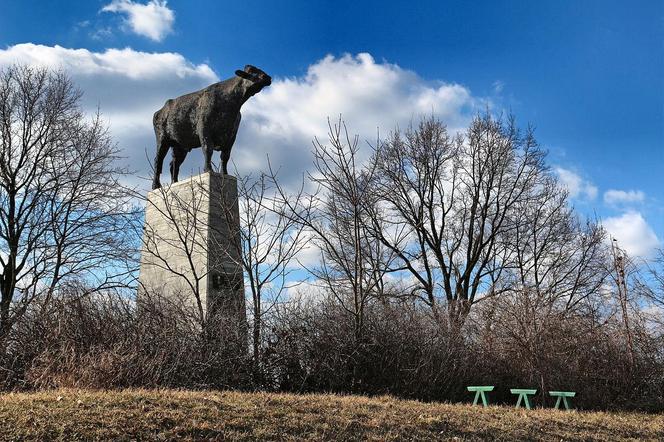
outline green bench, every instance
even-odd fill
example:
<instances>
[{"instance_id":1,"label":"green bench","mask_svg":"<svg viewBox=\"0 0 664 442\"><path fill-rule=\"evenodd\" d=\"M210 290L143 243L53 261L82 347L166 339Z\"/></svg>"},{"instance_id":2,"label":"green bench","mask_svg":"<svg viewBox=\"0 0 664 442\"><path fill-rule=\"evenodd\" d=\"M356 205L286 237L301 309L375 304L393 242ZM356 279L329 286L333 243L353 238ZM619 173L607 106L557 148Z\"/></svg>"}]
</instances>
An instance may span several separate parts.
<instances>
[{"instance_id":1,"label":"green bench","mask_svg":"<svg viewBox=\"0 0 664 442\"><path fill-rule=\"evenodd\" d=\"M559 409L561 399L564 405L566 410L570 410L570 406L568 402L568 398L575 398L576 392L553 391L549 391L549 395L553 397L557 397L557 400L555 406L556 409Z\"/></svg>"},{"instance_id":2,"label":"green bench","mask_svg":"<svg viewBox=\"0 0 664 442\"><path fill-rule=\"evenodd\" d=\"M470 392L475 392L475 396L474 398L473 405L477 405L479 397L481 397L483 406L486 407L488 406L487 400L484 392L490 392L494 390L494 386L468 386L467 389Z\"/></svg>"},{"instance_id":3,"label":"green bench","mask_svg":"<svg viewBox=\"0 0 664 442\"><path fill-rule=\"evenodd\" d=\"M530 410L531 406L527 395L535 395L538 391L535 389L510 389L511 394L519 394L518 399L516 404L516 408L519 408L523 399L526 408Z\"/></svg>"},{"instance_id":4,"label":"green bench","mask_svg":"<svg viewBox=\"0 0 664 442\"><path fill-rule=\"evenodd\" d=\"M488 403L486 393L493 391L495 387L493 386L468 386L467 389L470 392L475 392L473 403L473 405L477 405L480 398L484 407L488 407ZM549 395L557 398L555 409L559 409L561 401L567 411L571 409L568 399L574 398L576 396L576 392L557 391L549 391ZM528 397L537 393L537 389L510 389L511 394L519 394L518 399L516 404L516 408L520 408L522 400L528 410L532 408Z\"/></svg>"}]
</instances>

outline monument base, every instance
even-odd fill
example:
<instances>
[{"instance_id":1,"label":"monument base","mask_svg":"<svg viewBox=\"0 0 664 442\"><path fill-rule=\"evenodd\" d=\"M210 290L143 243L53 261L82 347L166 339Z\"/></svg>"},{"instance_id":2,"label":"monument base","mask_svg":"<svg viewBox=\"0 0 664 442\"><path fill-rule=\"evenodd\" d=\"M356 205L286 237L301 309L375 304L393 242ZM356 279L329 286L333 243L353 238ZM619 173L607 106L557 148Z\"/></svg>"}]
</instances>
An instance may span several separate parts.
<instances>
[{"instance_id":1,"label":"monument base","mask_svg":"<svg viewBox=\"0 0 664 442\"><path fill-rule=\"evenodd\" d=\"M213 318L222 319L226 323L235 323L243 329L246 327L246 317L237 190L237 181L235 177L216 173L204 173L149 192L146 206L139 279L139 300L160 299L186 308L203 324L209 323Z\"/></svg>"}]
</instances>

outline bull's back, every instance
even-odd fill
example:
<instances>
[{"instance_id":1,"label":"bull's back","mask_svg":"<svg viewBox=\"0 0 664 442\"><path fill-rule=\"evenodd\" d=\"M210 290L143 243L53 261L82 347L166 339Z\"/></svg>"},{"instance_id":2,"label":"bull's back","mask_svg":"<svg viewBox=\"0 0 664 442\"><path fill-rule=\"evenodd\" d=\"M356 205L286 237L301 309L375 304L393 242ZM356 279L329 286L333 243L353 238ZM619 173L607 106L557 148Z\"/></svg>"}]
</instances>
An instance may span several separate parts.
<instances>
[{"instance_id":1,"label":"bull's back","mask_svg":"<svg viewBox=\"0 0 664 442\"><path fill-rule=\"evenodd\" d=\"M158 140L164 140L174 145L189 149L201 146L199 135L209 137L216 146L224 146L233 142L237 128L242 90L237 87L238 79L230 79L209 86L199 91L168 100L163 107L154 114L153 119L154 127ZM205 127L207 133L203 135L198 133L199 127Z\"/></svg>"},{"instance_id":2,"label":"bull's back","mask_svg":"<svg viewBox=\"0 0 664 442\"><path fill-rule=\"evenodd\" d=\"M173 143L183 147L192 148L198 141L196 134L196 126L198 102L201 94L198 92L167 100L163 107L154 113L153 120L154 129L158 138L166 139Z\"/></svg>"}]
</instances>

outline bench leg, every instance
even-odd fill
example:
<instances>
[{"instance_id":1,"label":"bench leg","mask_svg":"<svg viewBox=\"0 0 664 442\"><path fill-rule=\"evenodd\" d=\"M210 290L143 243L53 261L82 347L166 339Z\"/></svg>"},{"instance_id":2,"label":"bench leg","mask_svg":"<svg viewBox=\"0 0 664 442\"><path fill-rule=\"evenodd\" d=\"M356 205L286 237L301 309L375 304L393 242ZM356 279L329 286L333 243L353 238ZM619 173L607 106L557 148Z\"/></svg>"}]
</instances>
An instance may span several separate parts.
<instances>
[{"instance_id":1,"label":"bench leg","mask_svg":"<svg viewBox=\"0 0 664 442\"><path fill-rule=\"evenodd\" d=\"M524 394L524 399L525 405L528 410L532 409L531 408L529 401L528 396Z\"/></svg>"},{"instance_id":2,"label":"bench leg","mask_svg":"<svg viewBox=\"0 0 664 442\"><path fill-rule=\"evenodd\" d=\"M476 391L475 397L474 398L473 405L477 405L478 399L479 401L480 391Z\"/></svg>"},{"instance_id":3,"label":"bench leg","mask_svg":"<svg viewBox=\"0 0 664 442\"><path fill-rule=\"evenodd\" d=\"M516 405L517 410L520 406L523 396L522 394L519 394L518 399Z\"/></svg>"},{"instance_id":4,"label":"bench leg","mask_svg":"<svg viewBox=\"0 0 664 442\"><path fill-rule=\"evenodd\" d=\"M555 409L559 409L560 404L562 397L560 396L558 396L557 399L555 406Z\"/></svg>"},{"instance_id":5,"label":"bench leg","mask_svg":"<svg viewBox=\"0 0 664 442\"><path fill-rule=\"evenodd\" d=\"M567 397L563 397L563 402L566 410L570 410L570 408L569 404L567 400Z\"/></svg>"},{"instance_id":6,"label":"bench leg","mask_svg":"<svg viewBox=\"0 0 664 442\"><path fill-rule=\"evenodd\" d=\"M481 392L482 402L484 407L487 407L488 405L484 390L483 392L482 390Z\"/></svg>"}]
</instances>

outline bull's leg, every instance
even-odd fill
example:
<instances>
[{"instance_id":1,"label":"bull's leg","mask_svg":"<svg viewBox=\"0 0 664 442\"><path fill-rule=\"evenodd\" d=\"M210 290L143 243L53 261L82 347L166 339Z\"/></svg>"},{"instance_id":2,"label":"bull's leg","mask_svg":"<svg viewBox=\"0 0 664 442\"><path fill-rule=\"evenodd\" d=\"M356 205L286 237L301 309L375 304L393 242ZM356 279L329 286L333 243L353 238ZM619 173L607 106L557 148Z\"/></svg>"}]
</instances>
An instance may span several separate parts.
<instances>
[{"instance_id":1,"label":"bull's leg","mask_svg":"<svg viewBox=\"0 0 664 442\"><path fill-rule=\"evenodd\" d=\"M227 168L230 157L231 151L235 141L240 123L241 119L241 114L242 113L238 112L231 134L229 141L225 146L221 145L221 154L223 174L228 176L228 170Z\"/></svg>"},{"instance_id":2,"label":"bull's leg","mask_svg":"<svg viewBox=\"0 0 664 442\"><path fill-rule=\"evenodd\" d=\"M228 175L228 168L227 168L230 157L230 153L231 149L224 149L221 151L222 169L224 175Z\"/></svg>"},{"instance_id":3,"label":"bull's leg","mask_svg":"<svg viewBox=\"0 0 664 442\"><path fill-rule=\"evenodd\" d=\"M212 158L213 150L212 145L208 144L204 144L202 147L203 152L204 156L204 172L211 172L212 170Z\"/></svg>"},{"instance_id":4,"label":"bull's leg","mask_svg":"<svg viewBox=\"0 0 664 442\"><path fill-rule=\"evenodd\" d=\"M154 162L154 175L153 180L152 189L156 189L161 187L160 180L160 176L162 172L163 162L166 155L169 149L169 145L163 140L158 140L157 151Z\"/></svg>"},{"instance_id":5,"label":"bull's leg","mask_svg":"<svg viewBox=\"0 0 664 442\"><path fill-rule=\"evenodd\" d=\"M171 180L173 184L178 181L179 170L181 165L186 157L188 152L186 149L178 148L174 147L172 151L172 159L170 163Z\"/></svg>"}]
</instances>

